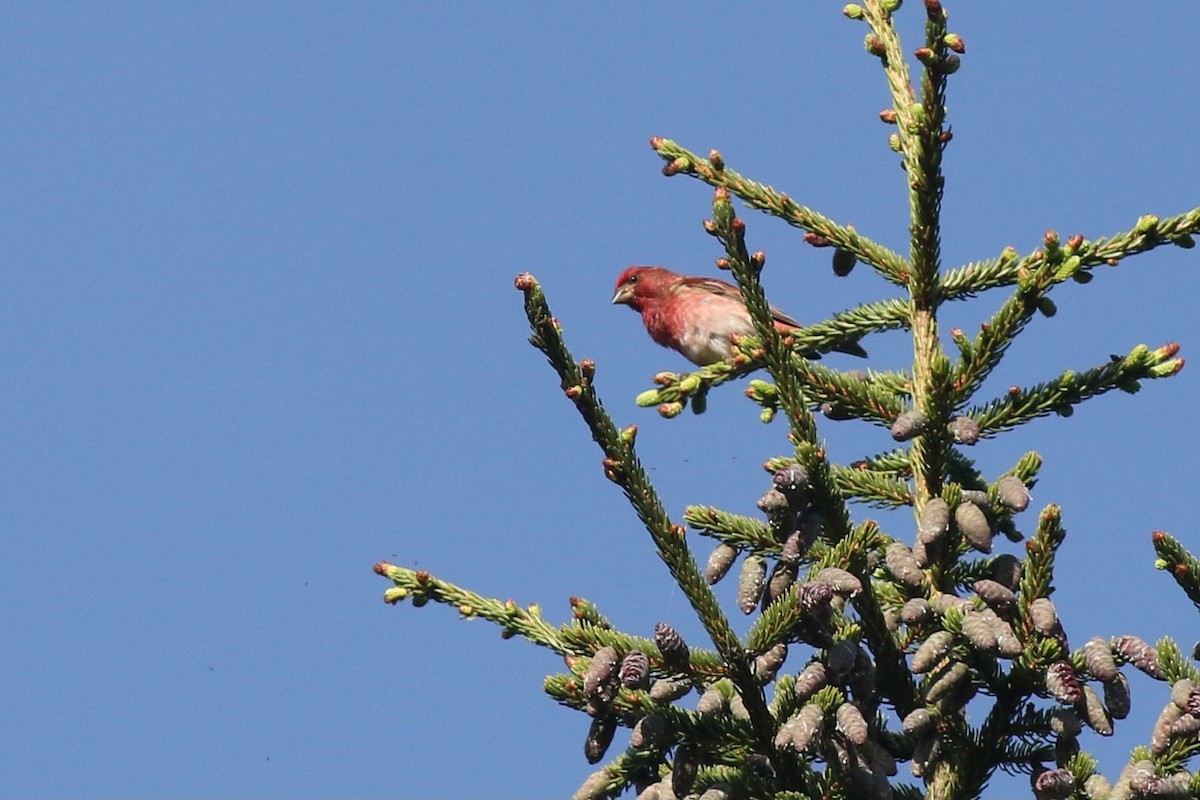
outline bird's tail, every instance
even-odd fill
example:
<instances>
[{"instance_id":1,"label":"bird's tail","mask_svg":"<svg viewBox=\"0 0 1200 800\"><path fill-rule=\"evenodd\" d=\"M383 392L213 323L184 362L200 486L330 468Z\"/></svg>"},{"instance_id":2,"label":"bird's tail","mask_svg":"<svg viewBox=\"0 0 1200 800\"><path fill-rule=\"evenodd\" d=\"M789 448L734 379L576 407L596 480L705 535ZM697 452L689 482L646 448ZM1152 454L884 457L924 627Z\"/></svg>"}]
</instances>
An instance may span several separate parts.
<instances>
[{"instance_id":1,"label":"bird's tail","mask_svg":"<svg viewBox=\"0 0 1200 800\"><path fill-rule=\"evenodd\" d=\"M832 351L863 358L869 357L867 352L857 341L851 340L839 342L832 347Z\"/></svg>"}]
</instances>

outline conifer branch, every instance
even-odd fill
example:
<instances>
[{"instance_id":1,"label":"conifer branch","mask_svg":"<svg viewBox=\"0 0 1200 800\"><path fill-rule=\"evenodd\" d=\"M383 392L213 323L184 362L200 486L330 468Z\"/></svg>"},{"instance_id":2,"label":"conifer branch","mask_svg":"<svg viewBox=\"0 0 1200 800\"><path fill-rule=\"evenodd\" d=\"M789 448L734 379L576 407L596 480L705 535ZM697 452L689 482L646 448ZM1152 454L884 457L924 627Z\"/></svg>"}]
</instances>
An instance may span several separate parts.
<instances>
[{"instance_id":1,"label":"conifer branch","mask_svg":"<svg viewBox=\"0 0 1200 800\"><path fill-rule=\"evenodd\" d=\"M856 259L872 266L891 282L904 286L908 269L902 256L859 234L852 226L841 225L794 201L787 194L779 193L771 187L746 178L726 166L720 157L705 159L685 149L673 141L655 136L650 145L667 164L663 173L670 175L682 173L696 177L712 186L725 189L728 193L741 199L750 207L776 216L793 226L811 233L822 243L853 254Z\"/></svg>"},{"instance_id":2,"label":"conifer branch","mask_svg":"<svg viewBox=\"0 0 1200 800\"><path fill-rule=\"evenodd\" d=\"M1073 411L1073 406L1116 388L1132 394L1140 389L1139 380L1170 377L1183 368L1184 360L1173 357L1180 347L1172 343L1152 351L1141 344L1123 358L1117 357L1109 363L1078 373L1068 370L1056 380L1038 384L1027 389L1014 388L1006 397L994 400L984 406L967 410L967 415L978 423L983 437L990 437L1036 418L1054 413L1068 417Z\"/></svg>"},{"instance_id":3,"label":"conifer branch","mask_svg":"<svg viewBox=\"0 0 1200 800\"><path fill-rule=\"evenodd\" d=\"M905 481L895 477L903 468L877 467L865 460L850 466L830 464L830 472L840 491L850 502L862 502L879 507L889 507L912 505L914 501L911 488ZM780 457L769 458L763 466L772 473L797 464L794 457ZM906 459L908 450L893 451Z\"/></svg>"},{"instance_id":4,"label":"conifer branch","mask_svg":"<svg viewBox=\"0 0 1200 800\"><path fill-rule=\"evenodd\" d=\"M758 519L728 512L708 506L690 505L684 510L684 520L690 526L737 548L744 548L773 555L778 553L780 546L777 536L766 523Z\"/></svg>"},{"instance_id":5,"label":"conifer branch","mask_svg":"<svg viewBox=\"0 0 1200 800\"><path fill-rule=\"evenodd\" d=\"M446 603L562 654L570 672L545 679L550 696L593 717L584 752L591 763L601 760L617 726L636 726L629 749L592 774L574 795L577 800L597 800L658 780L645 797L884 797L913 800L921 790L889 781L897 759L907 760L931 800L977 797L997 769L1029 773L1037 797L1179 797L1200 792L1200 778L1177 774L1200 749L1200 672L1169 637L1152 647L1134 636L1096 637L1072 653L1053 604L1056 557L1065 535L1058 505L1043 508L1022 560L1008 553L991 554L997 533L1019 542L1016 515L1027 508L1042 458L1030 451L1000 476L986 475L959 449L1054 412L1067 417L1079 403L1116 388L1133 394L1144 380L1171 376L1184 366L1176 345L1136 349L1103 365L968 406L1036 313L1053 316L1052 288L1069 280L1087 284L1095 268L1167 244L1190 248L1200 227L1200 209L1165 219L1146 214L1126 233L1091 240L1047 231L1040 248L1024 256L1008 247L997 257L941 272L942 151L951 140L945 109L947 77L955 72L965 43L948 29L940 0L924 0L925 40L914 54L922 69L917 92L892 19L899 0L865 0L845 6L844 14L869 24L865 48L881 62L893 102L879 116L897 127L889 142L902 159L910 208L907 258L728 168L716 150L703 159L667 139L651 139L668 175L687 173L715 187L712 219L704 227L720 241L757 335L737 339L732 357L689 373L660 373L636 401L670 418L689 405L700 414L711 389L764 367L771 379L752 378L745 389L766 422L782 411L794 453L765 461L773 485L758 501L767 521L701 505L688 505L683 522L718 542L702 572L680 526L672 522L635 454L636 427L618 431L593 389L594 363L573 361L534 277L518 276L535 346L545 354L604 454L604 475L622 488L716 649L691 648L666 624L650 639L623 634L588 601L572 597L572 621L556 629L542 620L540 609L481 596L417 571L382 563L375 569L393 581L385 600ZM731 195L804 231L808 245L835 248L834 272L842 276L860 259L908 296L861 305L803 330L776 325L759 279L766 256L746 249L744 221L735 216ZM1074 742L1082 722L1106 736L1129 709L1128 687L1120 663L1174 685L1147 749L1139 747L1109 796L1094 760ZM840 372L812 362L836 343L895 328L908 328L913 340L912 372ZM883 425L904 445L843 466L828 462L812 410L832 419L860 419ZM1008 285L1013 293L974 337L951 332L960 357L952 364L937 335L940 305ZM1200 562L1167 533L1153 536L1158 560L1200 610ZM850 522L849 503L914 508L918 523L912 544L884 534L873 521ZM710 589L740 559L736 605L756 618L741 640ZM778 673L798 644L812 649L806 666ZM675 703L692 690L702 693L694 712ZM892 709L902 718L903 735L886 729ZM992 703L981 725L971 719L990 696Z\"/></svg>"},{"instance_id":6,"label":"conifer branch","mask_svg":"<svg viewBox=\"0 0 1200 800\"><path fill-rule=\"evenodd\" d=\"M832 474L839 489L852 501L860 501L876 507L883 508L914 505L914 498L911 488L906 482L879 471L832 464Z\"/></svg>"},{"instance_id":7,"label":"conifer branch","mask_svg":"<svg viewBox=\"0 0 1200 800\"><path fill-rule=\"evenodd\" d=\"M1155 531L1152 537L1154 549L1158 556L1156 566L1160 569L1168 571L1196 606L1200 610L1200 560L1194 556L1176 539L1164 531Z\"/></svg>"},{"instance_id":8,"label":"conifer branch","mask_svg":"<svg viewBox=\"0 0 1200 800\"><path fill-rule=\"evenodd\" d=\"M745 246L745 223L736 217L727 192L720 187L714 193L712 234L720 239L725 248L730 269L736 280L765 351L764 362L775 383L779 398L779 404L787 416L797 460L806 470L815 498L815 504L826 517L830 538L836 542L850 533L850 523L843 499L832 479L829 465L819 444L815 422L808 408L799 376L783 338L774 326L773 316L758 278L765 256L760 252L751 257Z\"/></svg>"},{"instance_id":9,"label":"conifer branch","mask_svg":"<svg viewBox=\"0 0 1200 800\"><path fill-rule=\"evenodd\" d=\"M1168 245L1191 250L1195 245L1194 235L1200 234L1200 207L1162 220L1150 214L1143 216L1127 231L1108 237L1087 240L1080 236L1072 236L1069 241L1074 243L1071 254L1079 256L1079 271L1084 274L1083 283L1094 273L1092 268L1104 265L1115 266L1128 257ZM946 300L966 299L988 290L1017 284L1023 272L1035 266L1043 255L1040 249L1020 258L1011 246L999 257L971 263L943 273L940 283L941 296Z\"/></svg>"},{"instance_id":10,"label":"conifer branch","mask_svg":"<svg viewBox=\"0 0 1200 800\"><path fill-rule=\"evenodd\" d=\"M559 630L542 620L540 606L534 605L524 609L512 601L486 597L436 578L426 571L410 569L379 561L374 568L374 572L392 580L395 585L385 593L385 601L393 604L409 598L416 607L431 601L455 607L465 619L482 618L502 626L506 636L518 635L562 655L592 653L595 648L576 648L564 641Z\"/></svg>"},{"instance_id":11,"label":"conifer branch","mask_svg":"<svg viewBox=\"0 0 1200 800\"><path fill-rule=\"evenodd\" d=\"M657 551L696 613L721 656L744 701L763 752L767 752L773 733L773 726L760 689L754 681L738 638L699 569L685 540L685 528L672 523L633 449L636 427L620 432L604 410L592 386L591 377L595 367L575 362L561 337L561 328L550 312L540 286L532 275L525 273L516 278L516 287L524 293L526 313L533 332L531 343L544 353L558 374L565 394L571 399L591 430L593 438L605 453L605 475L621 487L654 541Z\"/></svg>"}]
</instances>

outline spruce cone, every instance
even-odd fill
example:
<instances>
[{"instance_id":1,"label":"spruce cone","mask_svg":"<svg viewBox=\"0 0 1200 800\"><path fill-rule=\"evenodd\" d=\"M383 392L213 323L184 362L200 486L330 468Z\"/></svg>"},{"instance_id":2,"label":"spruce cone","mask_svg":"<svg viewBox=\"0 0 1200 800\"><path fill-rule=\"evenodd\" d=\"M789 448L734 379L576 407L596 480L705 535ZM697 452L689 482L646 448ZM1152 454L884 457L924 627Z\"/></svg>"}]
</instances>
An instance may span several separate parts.
<instances>
[{"instance_id":1,"label":"spruce cone","mask_svg":"<svg viewBox=\"0 0 1200 800\"><path fill-rule=\"evenodd\" d=\"M857 262L856 258L852 252L835 248L832 257L832 268L835 275L839 277L844 277L850 274Z\"/></svg>"},{"instance_id":2,"label":"spruce cone","mask_svg":"<svg viewBox=\"0 0 1200 800\"><path fill-rule=\"evenodd\" d=\"M773 480L774 487L788 498L793 508L798 508L803 503L795 503L794 499L803 499L803 494L807 488L809 481L808 475L805 469L798 464L787 467L774 473Z\"/></svg>"},{"instance_id":3,"label":"spruce cone","mask_svg":"<svg viewBox=\"0 0 1200 800\"><path fill-rule=\"evenodd\" d=\"M819 661L814 661L807 665L797 678L794 689L794 693L797 700L803 702L811 698L815 693L827 684L827 671L825 665Z\"/></svg>"},{"instance_id":4,"label":"spruce cone","mask_svg":"<svg viewBox=\"0 0 1200 800\"><path fill-rule=\"evenodd\" d=\"M609 790L612 777L606 769L600 769L590 775L572 796L571 800L605 800L609 795Z\"/></svg>"},{"instance_id":5,"label":"spruce cone","mask_svg":"<svg viewBox=\"0 0 1200 800\"><path fill-rule=\"evenodd\" d=\"M652 746L661 740L667 729L666 719L659 713L651 713L638 720L633 729L630 740L631 748L640 749Z\"/></svg>"},{"instance_id":6,"label":"spruce cone","mask_svg":"<svg viewBox=\"0 0 1200 800\"><path fill-rule=\"evenodd\" d=\"M900 610L900 620L907 625L912 626L920 623L929 617L930 609L930 603L924 597L919 597L908 600Z\"/></svg>"},{"instance_id":7,"label":"spruce cone","mask_svg":"<svg viewBox=\"0 0 1200 800\"><path fill-rule=\"evenodd\" d=\"M617 725L617 718L609 713L593 718L584 746L585 757L590 765L598 763L603 757L612 741Z\"/></svg>"},{"instance_id":8,"label":"spruce cone","mask_svg":"<svg viewBox=\"0 0 1200 800\"><path fill-rule=\"evenodd\" d=\"M1166 680L1166 676L1160 668L1156 649L1138 637L1131 635L1115 637L1112 641L1112 650L1127 662L1132 664L1144 673L1158 680Z\"/></svg>"},{"instance_id":9,"label":"spruce cone","mask_svg":"<svg viewBox=\"0 0 1200 800\"><path fill-rule=\"evenodd\" d=\"M671 626L665 623L658 623L655 628L655 642L659 649L666 669L670 671L681 672L688 672L690 668L690 654L686 643L677 631Z\"/></svg>"},{"instance_id":10,"label":"spruce cone","mask_svg":"<svg viewBox=\"0 0 1200 800\"><path fill-rule=\"evenodd\" d=\"M793 719L794 726L791 731L791 746L798 752L803 753L816 743L818 743L822 733L824 724L824 713L821 707L814 703L807 703Z\"/></svg>"},{"instance_id":11,"label":"spruce cone","mask_svg":"<svg viewBox=\"0 0 1200 800\"><path fill-rule=\"evenodd\" d=\"M1057 707L1051 710L1050 723L1051 730L1059 736L1074 738L1082 732L1082 720L1074 709L1061 707Z\"/></svg>"},{"instance_id":12,"label":"spruce cone","mask_svg":"<svg viewBox=\"0 0 1200 800\"><path fill-rule=\"evenodd\" d=\"M651 699L660 703L670 703L683 697L689 693L692 687L690 682L685 679L676 679L664 678L656 681L652 684L649 693Z\"/></svg>"},{"instance_id":13,"label":"spruce cone","mask_svg":"<svg viewBox=\"0 0 1200 800\"><path fill-rule=\"evenodd\" d=\"M921 674L929 671L934 668L951 649L953 642L953 634L948 631L942 630L933 633L924 641L913 656L911 671L915 674Z\"/></svg>"},{"instance_id":14,"label":"spruce cone","mask_svg":"<svg viewBox=\"0 0 1200 800\"><path fill-rule=\"evenodd\" d=\"M1012 591L1017 592L1023 571L1023 565L1021 560L1010 554L1001 554L992 559L991 566L991 574L993 580Z\"/></svg>"},{"instance_id":15,"label":"spruce cone","mask_svg":"<svg viewBox=\"0 0 1200 800\"><path fill-rule=\"evenodd\" d=\"M1006 615L1013 610L1016 605L1017 599L1016 595L1012 590L996 581L989 579L982 579L975 582L973 588L980 598L999 615Z\"/></svg>"},{"instance_id":16,"label":"spruce cone","mask_svg":"<svg viewBox=\"0 0 1200 800\"><path fill-rule=\"evenodd\" d=\"M893 542L886 547L885 564L888 570L897 581L910 588L917 589L921 587L924 575L919 564L908 547L899 542Z\"/></svg>"},{"instance_id":17,"label":"spruce cone","mask_svg":"<svg viewBox=\"0 0 1200 800\"><path fill-rule=\"evenodd\" d=\"M895 419L891 426L891 433L894 440L903 442L910 440L922 434L928 425L928 417L919 411L911 410L902 413Z\"/></svg>"},{"instance_id":18,"label":"spruce cone","mask_svg":"<svg viewBox=\"0 0 1200 800\"><path fill-rule=\"evenodd\" d=\"M986 652L996 650L998 646L998 639L994 630L982 613L975 610L964 615L962 622L962 631L964 636L976 649Z\"/></svg>"},{"instance_id":19,"label":"spruce cone","mask_svg":"<svg viewBox=\"0 0 1200 800\"><path fill-rule=\"evenodd\" d=\"M852 703L847 702L841 704L836 711L836 728L852 743L860 746L867 742L869 733L867 723L859 708Z\"/></svg>"},{"instance_id":20,"label":"spruce cone","mask_svg":"<svg viewBox=\"0 0 1200 800\"><path fill-rule=\"evenodd\" d=\"M754 671L756 679L760 684L766 684L772 680L786 659L787 653L787 645L780 642L764 653L756 657L754 663Z\"/></svg>"},{"instance_id":21,"label":"spruce cone","mask_svg":"<svg viewBox=\"0 0 1200 800\"><path fill-rule=\"evenodd\" d=\"M1189 700L1196 688L1195 683L1189 679L1182 679L1173 683L1171 693L1172 701L1184 712L1190 713L1189 704Z\"/></svg>"},{"instance_id":22,"label":"spruce cone","mask_svg":"<svg viewBox=\"0 0 1200 800\"><path fill-rule=\"evenodd\" d=\"M738 583L737 602L740 609L746 614L751 614L757 606L766 585L766 562L764 557L758 554L750 554L743 561Z\"/></svg>"},{"instance_id":23,"label":"spruce cone","mask_svg":"<svg viewBox=\"0 0 1200 800\"><path fill-rule=\"evenodd\" d=\"M811 581L800 585L797 589L797 597L800 607L806 611L816 611L827 608L833 600L834 590L828 583Z\"/></svg>"},{"instance_id":24,"label":"spruce cone","mask_svg":"<svg viewBox=\"0 0 1200 800\"><path fill-rule=\"evenodd\" d=\"M1103 684L1104 701L1109 710L1111 716L1115 719L1124 719L1128 716L1131 706L1130 690L1128 681L1123 673L1118 672L1115 679Z\"/></svg>"},{"instance_id":25,"label":"spruce cone","mask_svg":"<svg viewBox=\"0 0 1200 800\"><path fill-rule=\"evenodd\" d=\"M1091 728L1103 736L1113 736L1112 718L1095 691L1091 686L1085 685L1082 688L1082 709L1084 713L1084 719Z\"/></svg>"},{"instance_id":26,"label":"spruce cone","mask_svg":"<svg viewBox=\"0 0 1200 800\"><path fill-rule=\"evenodd\" d=\"M676 750L671 776L671 789L677 797L684 797L690 793L698 773L699 765L699 754L691 747L687 745L680 745Z\"/></svg>"},{"instance_id":27,"label":"spruce cone","mask_svg":"<svg viewBox=\"0 0 1200 800\"><path fill-rule=\"evenodd\" d=\"M725 543L720 543L711 553L707 561L705 573L706 582L710 585L714 585L722 579L727 573L737 556L738 552L737 548Z\"/></svg>"},{"instance_id":28,"label":"spruce cone","mask_svg":"<svg viewBox=\"0 0 1200 800\"><path fill-rule=\"evenodd\" d=\"M956 609L965 613L974 608L970 601L952 594L946 593L937 593L931 598L930 603L931 609L939 615L945 615L950 609Z\"/></svg>"},{"instance_id":29,"label":"spruce cone","mask_svg":"<svg viewBox=\"0 0 1200 800\"><path fill-rule=\"evenodd\" d=\"M1067 705L1073 705L1079 702L1083 696L1083 692L1073 668L1069 662L1060 660L1051 664L1047 667L1045 681L1047 690L1060 702Z\"/></svg>"},{"instance_id":30,"label":"spruce cone","mask_svg":"<svg viewBox=\"0 0 1200 800\"><path fill-rule=\"evenodd\" d=\"M1059 768L1044 771L1037 775L1033 782L1033 788L1039 798L1045 798L1049 800L1061 800L1070 796L1074 790L1075 782L1072 773L1066 769Z\"/></svg>"},{"instance_id":31,"label":"spruce cone","mask_svg":"<svg viewBox=\"0 0 1200 800\"><path fill-rule=\"evenodd\" d=\"M1151 737L1151 752L1156 756L1164 753L1174 737L1174 726L1184 715L1183 711L1172 701L1165 705L1155 723Z\"/></svg>"},{"instance_id":32,"label":"spruce cone","mask_svg":"<svg viewBox=\"0 0 1200 800\"><path fill-rule=\"evenodd\" d=\"M825 661L828 668L828 673L838 678L851 670L857 661L858 655L858 645L852 642L841 640L835 642L826 651Z\"/></svg>"},{"instance_id":33,"label":"spruce cone","mask_svg":"<svg viewBox=\"0 0 1200 800\"><path fill-rule=\"evenodd\" d=\"M950 512L949 508L945 501L940 498L931 498L926 504L922 510L918 527L918 536L920 541L928 545L941 541L944 537L949 528Z\"/></svg>"},{"instance_id":34,"label":"spruce cone","mask_svg":"<svg viewBox=\"0 0 1200 800\"><path fill-rule=\"evenodd\" d=\"M782 546L779 558L780 563L784 563L793 566L797 565L801 557L807 549L802 531L798 530L789 535Z\"/></svg>"},{"instance_id":35,"label":"spruce cone","mask_svg":"<svg viewBox=\"0 0 1200 800\"><path fill-rule=\"evenodd\" d=\"M954 509L954 517L957 528L971 547L978 551L985 553L990 553L992 549L992 540L994 533L983 511L974 503L963 501Z\"/></svg>"},{"instance_id":36,"label":"spruce cone","mask_svg":"<svg viewBox=\"0 0 1200 800\"><path fill-rule=\"evenodd\" d=\"M921 707L912 711L906 716L902 722L902 731L910 737L914 737L933 729L935 722L934 717L927 708Z\"/></svg>"},{"instance_id":37,"label":"spruce cone","mask_svg":"<svg viewBox=\"0 0 1200 800\"><path fill-rule=\"evenodd\" d=\"M619 657L615 648L611 646L604 646L597 650L584 674L584 692L591 699L603 699L605 695L610 695L606 702L610 702L615 693L611 689L619 661Z\"/></svg>"},{"instance_id":38,"label":"spruce cone","mask_svg":"<svg viewBox=\"0 0 1200 800\"><path fill-rule=\"evenodd\" d=\"M631 689L642 689L648 684L649 674L649 660L647 655L639 650L631 650L622 659L619 670L619 675L622 685Z\"/></svg>"},{"instance_id":39,"label":"spruce cone","mask_svg":"<svg viewBox=\"0 0 1200 800\"><path fill-rule=\"evenodd\" d=\"M947 666L939 670L937 676L925 693L925 700L929 703L936 703L943 700L948 700L953 697L958 698L956 692L970 685L970 671L965 663L951 660ZM969 698L969 694L967 698L962 698L964 703ZM958 710L956 707L950 710Z\"/></svg>"},{"instance_id":40,"label":"spruce cone","mask_svg":"<svg viewBox=\"0 0 1200 800\"><path fill-rule=\"evenodd\" d=\"M959 416L952 419L947 427L955 442L962 445L971 446L977 443L980 437L980 425L976 420L965 416Z\"/></svg>"},{"instance_id":41,"label":"spruce cone","mask_svg":"<svg viewBox=\"0 0 1200 800\"><path fill-rule=\"evenodd\" d=\"M837 593L852 597L862 591L862 583L858 578L846 570L835 567L828 567L819 571L815 577L816 581L828 584Z\"/></svg>"},{"instance_id":42,"label":"spruce cone","mask_svg":"<svg viewBox=\"0 0 1200 800\"><path fill-rule=\"evenodd\" d=\"M1031 497L1029 492L1023 481L1015 476L1007 476L1000 479L996 485L998 498L1001 504L1017 513L1023 511L1028 507Z\"/></svg>"},{"instance_id":43,"label":"spruce cone","mask_svg":"<svg viewBox=\"0 0 1200 800\"><path fill-rule=\"evenodd\" d=\"M798 574L798 566L795 562L789 563L781 559L776 562L768 580L766 590L763 597L763 608L788 592L794 584Z\"/></svg>"},{"instance_id":44,"label":"spruce cone","mask_svg":"<svg viewBox=\"0 0 1200 800\"><path fill-rule=\"evenodd\" d=\"M1084 659L1089 671L1098 679L1105 683L1115 680L1118 674L1118 670L1109 641L1101 637L1094 637L1084 644L1083 651Z\"/></svg>"},{"instance_id":45,"label":"spruce cone","mask_svg":"<svg viewBox=\"0 0 1200 800\"><path fill-rule=\"evenodd\" d=\"M1050 598L1041 597L1030 602L1029 613L1034 629L1043 635L1048 637L1056 635L1060 631L1060 627L1055 608Z\"/></svg>"},{"instance_id":46,"label":"spruce cone","mask_svg":"<svg viewBox=\"0 0 1200 800\"><path fill-rule=\"evenodd\" d=\"M1022 653L1024 648L1023 644L1007 621L994 616L985 615L997 638L997 655L1002 658L1011 659L1017 658Z\"/></svg>"},{"instance_id":47,"label":"spruce cone","mask_svg":"<svg viewBox=\"0 0 1200 800\"><path fill-rule=\"evenodd\" d=\"M696 713L702 716L717 716L723 714L728 708L726 697L716 686L710 686L703 693L697 703L696 708Z\"/></svg>"}]
</instances>

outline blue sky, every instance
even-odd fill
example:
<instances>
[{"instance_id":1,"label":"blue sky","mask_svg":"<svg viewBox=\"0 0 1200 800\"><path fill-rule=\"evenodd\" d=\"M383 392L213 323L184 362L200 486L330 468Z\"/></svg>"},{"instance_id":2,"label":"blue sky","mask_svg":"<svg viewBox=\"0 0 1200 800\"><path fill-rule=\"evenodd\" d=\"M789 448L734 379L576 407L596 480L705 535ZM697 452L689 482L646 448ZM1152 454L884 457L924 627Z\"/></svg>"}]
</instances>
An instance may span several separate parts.
<instances>
[{"instance_id":1,"label":"blue sky","mask_svg":"<svg viewBox=\"0 0 1200 800\"><path fill-rule=\"evenodd\" d=\"M486 594L542 604L548 619L565 621L569 595L587 596L624 629L644 635L666 620L699 641L699 631L618 490L602 478L598 451L527 335L513 276L528 269L540 278L576 355L597 361L599 390L619 423L640 425L639 447L671 512L702 502L748 513L768 480L757 464L787 450L783 425L762 426L736 386L713 395L708 414L665 421L631 402L658 370L687 368L681 358L652 344L634 314L608 304L616 274L635 262L712 275L717 243L701 231L711 192L687 178L664 179L646 139L662 134L702 153L717 146L731 166L899 250L906 249L904 184L876 113L888 103L881 72L837 3L802 3L737 13L723 3L590 6L571 4L14 4L6 7L0 80L4 269L0 305L4 453L0 603L4 610L0 795L18 797L564 797L591 771L581 756L587 719L544 698L540 680L563 667L556 657L442 608L385 607L374 561L416 565ZM1190 4L979 4L947 3L967 51L950 87L944 265L1037 247L1045 228L1097 237L1126 229L1143 213L1175 214L1200 205L1198 9ZM1196 636L1192 605L1153 564L1149 531L1166 528L1195 550L1196 367L1171 380L1087 403L1070 420L1045 419L969 453L993 475L1031 448L1046 456L1034 503L1062 503L1067 531L1056 598L1075 647L1093 635ZM1034 322L987 387L990 392L1096 364L1141 342L1197 344L1195 252L1161 250L1055 292L1059 315ZM826 259L780 222L748 213L750 247L765 250L771 300L806 322L892 291L865 268L836 280ZM1110 742L1090 741L1112 775L1167 699L1163 688L1133 676L1135 712ZM831 456L844 461L888 448L887 432L858 423L824 424ZM902 368L911 356L903 333L869 339L873 367ZM948 309L944 323L973 331L1004 297ZM909 51L917 46L922 12L900 12ZM907 518L880 518L896 536L912 537Z\"/></svg>"}]
</instances>

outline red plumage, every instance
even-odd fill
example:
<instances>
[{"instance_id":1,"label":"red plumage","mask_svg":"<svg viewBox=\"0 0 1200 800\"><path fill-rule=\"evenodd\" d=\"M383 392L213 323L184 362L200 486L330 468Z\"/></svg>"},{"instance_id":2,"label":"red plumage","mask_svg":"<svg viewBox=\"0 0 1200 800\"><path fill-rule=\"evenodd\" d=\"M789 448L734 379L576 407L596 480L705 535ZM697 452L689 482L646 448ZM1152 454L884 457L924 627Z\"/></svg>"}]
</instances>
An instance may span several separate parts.
<instances>
[{"instance_id":1,"label":"red plumage","mask_svg":"<svg viewBox=\"0 0 1200 800\"><path fill-rule=\"evenodd\" d=\"M619 277L612 302L627 305L640 313L648 333L660 345L676 350L692 362L702 366L730 358L734 352L731 337L753 335L755 331L752 320L738 289L725 281L713 278L683 276L659 267L634 266L627 269ZM783 332L800 329L800 323L773 306L771 310L777 331ZM833 350L865 357L866 353L854 340L836 343Z\"/></svg>"}]
</instances>

